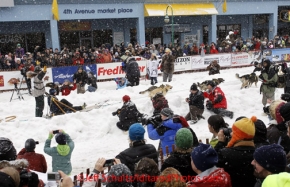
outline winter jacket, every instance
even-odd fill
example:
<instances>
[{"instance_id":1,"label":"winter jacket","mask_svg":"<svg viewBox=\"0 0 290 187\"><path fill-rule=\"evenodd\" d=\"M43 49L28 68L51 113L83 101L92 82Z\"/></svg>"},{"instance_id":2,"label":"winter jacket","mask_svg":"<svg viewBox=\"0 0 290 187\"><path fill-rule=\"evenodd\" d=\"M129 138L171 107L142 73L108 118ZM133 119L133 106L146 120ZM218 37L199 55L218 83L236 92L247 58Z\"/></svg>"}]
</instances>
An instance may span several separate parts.
<instances>
[{"instance_id":1,"label":"winter jacket","mask_svg":"<svg viewBox=\"0 0 290 187\"><path fill-rule=\"evenodd\" d=\"M97 80L95 76L90 77L88 79L88 83L87 81L88 85L90 85L95 88L97 89L98 88L97 85Z\"/></svg>"},{"instance_id":2,"label":"winter jacket","mask_svg":"<svg viewBox=\"0 0 290 187\"><path fill-rule=\"evenodd\" d=\"M255 150L254 143L251 141L241 141L237 143L232 147L228 147L221 149L217 150L217 148L217 144L215 148L217 151L218 155L218 162L217 167L221 167L222 168L230 175L233 187L250 187L255 185L256 181L256 179L254 175L253 176L254 169L251 163L253 159L253 154Z\"/></svg>"},{"instance_id":3,"label":"winter jacket","mask_svg":"<svg viewBox=\"0 0 290 187\"><path fill-rule=\"evenodd\" d=\"M127 101L129 102L124 103L121 109L120 108L120 113L118 115L120 122L124 126L129 128L130 126L131 125L137 122L140 115L140 113L133 102L131 101Z\"/></svg>"},{"instance_id":4,"label":"winter jacket","mask_svg":"<svg viewBox=\"0 0 290 187\"><path fill-rule=\"evenodd\" d=\"M57 145L57 147L50 147L51 145L51 139L48 138L45 143L44 150L45 153L51 156L52 156L52 170L53 172L57 172L59 170L63 171L64 173L68 175L70 174L72 170L71 159L71 155L74 148L74 143L68 134L65 133L67 145Z\"/></svg>"},{"instance_id":5,"label":"winter jacket","mask_svg":"<svg viewBox=\"0 0 290 187\"><path fill-rule=\"evenodd\" d=\"M134 172L136 162L137 163L143 158L145 157L153 159L157 164L158 162L158 153L154 145L150 144L145 144L145 142L143 141L134 141L136 142L132 142L132 146L118 154L115 158L120 159L121 163L125 164L130 170L133 175Z\"/></svg>"},{"instance_id":6,"label":"winter jacket","mask_svg":"<svg viewBox=\"0 0 290 187\"><path fill-rule=\"evenodd\" d=\"M138 63L134 60L129 60L131 61L127 62L126 67L126 75L129 82L135 82L137 81L135 80L140 78L140 71Z\"/></svg>"},{"instance_id":7,"label":"winter jacket","mask_svg":"<svg viewBox=\"0 0 290 187\"><path fill-rule=\"evenodd\" d=\"M111 54L107 53L108 54L102 54L102 56L105 64L106 63L111 63L112 62L112 58Z\"/></svg>"},{"instance_id":8,"label":"winter jacket","mask_svg":"<svg viewBox=\"0 0 290 187\"><path fill-rule=\"evenodd\" d=\"M206 92L203 92L204 97L209 99L212 103L213 104L213 108L220 108L227 109L227 101L225 96L223 92L220 88L216 86L217 87L214 87L210 93Z\"/></svg>"},{"instance_id":9,"label":"winter jacket","mask_svg":"<svg viewBox=\"0 0 290 187\"><path fill-rule=\"evenodd\" d=\"M32 90L32 94L34 97L38 97L42 95L44 95L45 91L45 88L42 80L46 73L46 72L41 71L41 72L34 77L34 89Z\"/></svg>"},{"instance_id":10,"label":"winter jacket","mask_svg":"<svg viewBox=\"0 0 290 187\"><path fill-rule=\"evenodd\" d=\"M148 73L149 77L158 77L158 70L159 62L156 60L149 60L147 64Z\"/></svg>"},{"instance_id":11,"label":"winter jacket","mask_svg":"<svg viewBox=\"0 0 290 187\"><path fill-rule=\"evenodd\" d=\"M169 167L173 167L174 168L180 172L182 176L196 176L197 174L192 170L191 163L191 154L189 153L183 153L175 151L173 152L171 152L169 157L168 158L164 160L164 162L161 167L161 172L167 168ZM187 182L191 179L187 179L189 180L185 182Z\"/></svg>"},{"instance_id":12,"label":"winter jacket","mask_svg":"<svg viewBox=\"0 0 290 187\"><path fill-rule=\"evenodd\" d=\"M278 76L274 69L274 67L269 64L268 67L264 68L261 72L261 76L260 74L259 78L262 79L262 83L260 88L260 92L263 93L274 93L275 91L276 85L278 80Z\"/></svg>"},{"instance_id":13,"label":"winter jacket","mask_svg":"<svg viewBox=\"0 0 290 187\"><path fill-rule=\"evenodd\" d=\"M290 139L288 135L287 134L287 126L284 121L279 124L271 124L267 129L267 137L269 141L270 144L277 144L281 145L284 149L286 153L287 154L290 150Z\"/></svg>"},{"instance_id":14,"label":"winter jacket","mask_svg":"<svg viewBox=\"0 0 290 187\"><path fill-rule=\"evenodd\" d=\"M28 161L29 165L28 164L28 169L44 173L48 172L47 171L47 165L45 157L41 154L35 153L34 151L32 152L26 152L26 149L24 148L18 153L17 158L18 159L26 159Z\"/></svg>"},{"instance_id":15,"label":"winter jacket","mask_svg":"<svg viewBox=\"0 0 290 187\"><path fill-rule=\"evenodd\" d=\"M72 84L74 85L63 85L61 88L61 90L62 96L66 96L70 94L71 92L71 90L75 90L76 88L76 83Z\"/></svg>"},{"instance_id":16,"label":"winter jacket","mask_svg":"<svg viewBox=\"0 0 290 187\"><path fill-rule=\"evenodd\" d=\"M209 143L213 148L215 147L218 142L218 138L213 136Z\"/></svg>"},{"instance_id":17,"label":"winter jacket","mask_svg":"<svg viewBox=\"0 0 290 187\"><path fill-rule=\"evenodd\" d=\"M80 84L83 86L87 83L88 79L88 76L86 72L84 71L80 72L82 73L76 72L73 76L73 80L76 80L76 84L77 83L83 82Z\"/></svg>"},{"instance_id":18,"label":"winter jacket","mask_svg":"<svg viewBox=\"0 0 290 187\"><path fill-rule=\"evenodd\" d=\"M182 127L181 123L174 123L172 119L168 119L163 121L162 122L159 126L155 128L152 123L147 125L147 130L149 138L153 140L157 140L160 139L161 145L163 152L164 155L166 155L166 146L168 146L169 152L170 154L172 151L172 145L175 144L174 139L177 131Z\"/></svg>"},{"instance_id":19,"label":"winter jacket","mask_svg":"<svg viewBox=\"0 0 290 187\"><path fill-rule=\"evenodd\" d=\"M122 82L117 78L115 78L115 81L117 85L117 91L118 89L122 89L126 87L127 87L128 81L127 79L123 77L123 78L120 79L124 80L124 84L122 84Z\"/></svg>"},{"instance_id":20,"label":"winter jacket","mask_svg":"<svg viewBox=\"0 0 290 187\"><path fill-rule=\"evenodd\" d=\"M189 96L189 105L195 106L200 109L204 109L204 97L203 92L202 92L198 90L199 91L194 94L191 93Z\"/></svg>"},{"instance_id":21,"label":"winter jacket","mask_svg":"<svg viewBox=\"0 0 290 187\"><path fill-rule=\"evenodd\" d=\"M152 104L154 108L154 110L153 114L155 115L160 114L160 113L163 108L169 108L168 102L164 96L156 96L152 98Z\"/></svg>"},{"instance_id":22,"label":"winter jacket","mask_svg":"<svg viewBox=\"0 0 290 187\"><path fill-rule=\"evenodd\" d=\"M171 74L174 72L174 67L175 59L173 55L164 55L162 59L161 66L161 71L166 73Z\"/></svg>"},{"instance_id":23,"label":"winter jacket","mask_svg":"<svg viewBox=\"0 0 290 187\"><path fill-rule=\"evenodd\" d=\"M195 177L194 176L194 180L191 181L187 187L232 187L231 180L231 179L228 173L223 170L225 169L221 168L217 168L216 166L213 167L208 169L199 174Z\"/></svg>"}]
</instances>

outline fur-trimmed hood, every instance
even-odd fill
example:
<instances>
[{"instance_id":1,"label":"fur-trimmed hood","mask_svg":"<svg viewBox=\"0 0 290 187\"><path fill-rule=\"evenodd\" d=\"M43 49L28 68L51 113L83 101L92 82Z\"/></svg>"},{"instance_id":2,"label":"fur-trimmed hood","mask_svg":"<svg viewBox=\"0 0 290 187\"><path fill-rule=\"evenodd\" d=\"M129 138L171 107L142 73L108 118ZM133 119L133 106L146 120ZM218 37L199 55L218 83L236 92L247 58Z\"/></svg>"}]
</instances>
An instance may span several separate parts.
<instances>
[{"instance_id":1,"label":"fur-trimmed hood","mask_svg":"<svg viewBox=\"0 0 290 187\"><path fill-rule=\"evenodd\" d=\"M4 161L6 160L0 161L0 169L4 168L5 167L13 167L17 169L17 170L25 168L27 168L29 164L27 160L25 159L17 159L19 160L9 161Z\"/></svg>"}]
</instances>

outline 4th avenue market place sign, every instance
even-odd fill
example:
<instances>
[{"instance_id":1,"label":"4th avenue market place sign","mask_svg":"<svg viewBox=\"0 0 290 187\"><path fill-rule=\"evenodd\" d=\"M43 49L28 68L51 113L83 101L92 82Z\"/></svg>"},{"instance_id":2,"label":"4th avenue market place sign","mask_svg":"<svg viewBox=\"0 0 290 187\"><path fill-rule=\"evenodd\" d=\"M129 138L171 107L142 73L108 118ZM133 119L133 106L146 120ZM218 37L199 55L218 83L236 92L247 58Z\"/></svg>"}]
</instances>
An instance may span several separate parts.
<instances>
[{"instance_id":1,"label":"4th avenue market place sign","mask_svg":"<svg viewBox=\"0 0 290 187\"><path fill-rule=\"evenodd\" d=\"M71 9L65 9L63 12L63 14L92 14L99 13L97 14L112 13L119 13L117 14L126 13L132 13L133 11L133 9L119 8L121 9L112 8L108 8L106 9L96 9L98 10L90 9L77 9L73 10Z\"/></svg>"}]
</instances>

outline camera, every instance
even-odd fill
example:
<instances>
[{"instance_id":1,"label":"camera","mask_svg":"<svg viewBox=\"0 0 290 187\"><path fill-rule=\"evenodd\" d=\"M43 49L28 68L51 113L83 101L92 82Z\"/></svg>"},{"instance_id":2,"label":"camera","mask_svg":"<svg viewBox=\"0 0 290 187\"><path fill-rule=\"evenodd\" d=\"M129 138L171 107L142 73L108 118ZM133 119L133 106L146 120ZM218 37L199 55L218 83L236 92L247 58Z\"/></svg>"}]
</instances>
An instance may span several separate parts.
<instances>
[{"instance_id":1,"label":"camera","mask_svg":"<svg viewBox=\"0 0 290 187\"><path fill-rule=\"evenodd\" d=\"M59 130L55 130L54 129L53 134L58 134L59 132Z\"/></svg>"},{"instance_id":2,"label":"camera","mask_svg":"<svg viewBox=\"0 0 290 187\"><path fill-rule=\"evenodd\" d=\"M231 138L232 129L230 128L224 128L220 129L222 130L224 135L226 138L226 142L230 142L229 141Z\"/></svg>"},{"instance_id":3,"label":"camera","mask_svg":"<svg viewBox=\"0 0 290 187\"><path fill-rule=\"evenodd\" d=\"M113 116L115 116L119 114L121 110L119 108L117 111L113 112L112 113Z\"/></svg>"},{"instance_id":4,"label":"camera","mask_svg":"<svg viewBox=\"0 0 290 187\"><path fill-rule=\"evenodd\" d=\"M281 95L281 99L287 102L290 102L290 94L288 93L283 94Z\"/></svg>"},{"instance_id":5,"label":"camera","mask_svg":"<svg viewBox=\"0 0 290 187\"><path fill-rule=\"evenodd\" d=\"M52 173L47 173L47 181L59 181L61 178L59 173L57 172L50 172Z\"/></svg>"},{"instance_id":6,"label":"camera","mask_svg":"<svg viewBox=\"0 0 290 187\"><path fill-rule=\"evenodd\" d=\"M103 166L104 167L108 167L114 165L115 159L109 159L107 160L106 160Z\"/></svg>"},{"instance_id":7,"label":"camera","mask_svg":"<svg viewBox=\"0 0 290 187\"><path fill-rule=\"evenodd\" d=\"M269 107L270 106L265 106L267 107L263 107L263 109L264 113L269 115L270 114Z\"/></svg>"},{"instance_id":8,"label":"camera","mask_svg":"<svg viewBox=\"0 0 290 187\"><path fill-rule=\"evenodd\" d=\"M162 121L161 116L159 113L158 115L157 115L147 118L146 117L142 118L142 125L145 125L152 124L154 128L156 128L160 125Z\"/></svg>"}]
</instances>

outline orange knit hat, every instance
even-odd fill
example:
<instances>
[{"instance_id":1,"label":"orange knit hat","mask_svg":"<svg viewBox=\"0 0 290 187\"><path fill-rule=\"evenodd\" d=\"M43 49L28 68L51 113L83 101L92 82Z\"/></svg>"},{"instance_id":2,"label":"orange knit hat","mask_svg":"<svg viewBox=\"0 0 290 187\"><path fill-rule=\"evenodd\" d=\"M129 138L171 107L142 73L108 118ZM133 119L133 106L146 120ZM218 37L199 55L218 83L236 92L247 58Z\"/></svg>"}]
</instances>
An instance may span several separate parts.
<instances>
[{"instance_id":1,"label":"orange knit hat","mask_svg":"<svg viewBox=\"0 0 290 187\"><path fill-rule=\"evenodd\" d=\"M227 147L232 147L237 141L242 140L249 140L254 138L255 132L255 127L254 122L258 121L257 120L256 116L252 116L251 119L247 118L243 118L235 122L232 127L232 137L230 141L228 143Z\"/></svg>"}]
</instances>

